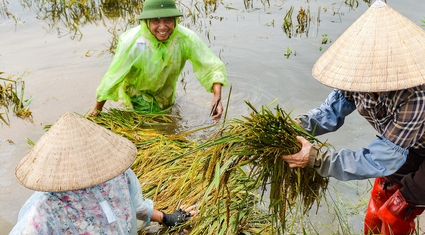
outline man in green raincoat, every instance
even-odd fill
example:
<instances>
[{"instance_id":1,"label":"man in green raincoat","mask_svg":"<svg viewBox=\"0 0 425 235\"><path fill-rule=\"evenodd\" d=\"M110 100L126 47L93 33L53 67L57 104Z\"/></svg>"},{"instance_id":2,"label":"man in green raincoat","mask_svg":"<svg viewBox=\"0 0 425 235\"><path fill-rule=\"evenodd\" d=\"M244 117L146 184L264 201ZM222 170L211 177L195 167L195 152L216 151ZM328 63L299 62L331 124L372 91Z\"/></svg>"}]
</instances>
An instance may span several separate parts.
<instances>
[{"instance_id":1,"label":"man in green raincoat","mask_svg":"<svg viewBox=\"0 0 425 235\"><path fill-rule=\"evenodd\" d=\"M148 113L156 113L169 110L174 103L177 82L187 60L191 62L195 75L200 83L206 90L215 94L210 105L214 107L212 119L218 122L224 110L220 100L222 87L227 85L227 75L225 65L210 49L195 32L177 23L177 18L183 15L176 7L174 0L147 0L144 5L143 11L137 19L141 19L141 25L127 31L120 36L113 61L96 91L96 103L91 115L98 115L107 100L122 101L125 106L137 112Z\"/></svg>"}]
</instances>

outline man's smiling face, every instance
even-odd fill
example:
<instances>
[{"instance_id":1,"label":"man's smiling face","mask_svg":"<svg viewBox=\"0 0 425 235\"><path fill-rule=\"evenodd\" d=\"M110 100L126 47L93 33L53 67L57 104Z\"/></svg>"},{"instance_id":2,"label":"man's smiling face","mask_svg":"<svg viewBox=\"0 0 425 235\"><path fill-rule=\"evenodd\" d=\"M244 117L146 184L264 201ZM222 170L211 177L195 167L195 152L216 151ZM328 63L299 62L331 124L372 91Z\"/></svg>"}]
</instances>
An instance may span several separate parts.
<instances>
[{"instance_id":1,"label":"man's smiling face","mask_svg":"<svg viewBox=\"0 0 425 235\"><path fill-rule=\"evenodd\" d=\"M169 17L165 18L151 19L149 21L149 27L151 32L159 41L163 41L169 38L169 37L172 33L175 27L175 17Z\"/></svg>"}]
</instances>

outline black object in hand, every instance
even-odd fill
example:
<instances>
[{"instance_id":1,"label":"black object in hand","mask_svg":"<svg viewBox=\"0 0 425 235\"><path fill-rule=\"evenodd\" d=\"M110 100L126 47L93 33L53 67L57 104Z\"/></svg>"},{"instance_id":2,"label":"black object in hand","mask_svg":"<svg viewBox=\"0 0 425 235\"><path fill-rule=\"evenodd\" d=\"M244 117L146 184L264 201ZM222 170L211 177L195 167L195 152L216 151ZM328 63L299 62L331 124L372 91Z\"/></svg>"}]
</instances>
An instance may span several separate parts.
<instances>
[{"instance_id":1,"label":"black object in hand","mask_svg":"<svg viewBox=\"0 0 425 235\"><path fill-rule=\"evenodd\" d=\"M172 214L167 214L163 212L163 224L164 224L169 227L175 226L184 222L190 219L191 216L190 213L185 211L180 208L175 212Z\"/></svg>"},{"instance_id":2,"label":"black object in hand","mask_svg":"<svg viewBox=\"0 0 425 235\"><path fill-rule=\"evenodd\" d=\"M211 116L215 116L217 113L217 107L221 99L221 97L219 97L215 102L211 110L210 115Z\"/></svg>"}]
</instances>

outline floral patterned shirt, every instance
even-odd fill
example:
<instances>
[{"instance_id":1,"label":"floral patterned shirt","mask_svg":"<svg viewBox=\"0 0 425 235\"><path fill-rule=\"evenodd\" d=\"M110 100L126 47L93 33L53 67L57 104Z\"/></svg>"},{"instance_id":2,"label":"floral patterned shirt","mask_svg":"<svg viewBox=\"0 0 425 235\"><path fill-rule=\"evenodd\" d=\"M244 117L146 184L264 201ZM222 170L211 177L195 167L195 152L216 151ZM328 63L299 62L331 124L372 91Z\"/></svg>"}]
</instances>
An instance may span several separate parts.
<instances>
[{"instance_id":1,"label":"floral patterned shirt","mask_svg":"<svg viewBox=\"0 0 425 235\"><path fill-rule=\"evenodd\" d=\"M137 233L136 212L144 212L145 218L144 222L148 225L152 214L153 204L151 200L143 200L139 182L132 170L128 170L114 178L106 182L96 186L79 190L60 192L35 192L27 201L21 209L17 223L12 230L10 235L20 234L43 235L50 234L61 235L74 234L84 235L105 234L112 235L116 234L123 235L134 235Z\"/></svg>"}]
</instances>

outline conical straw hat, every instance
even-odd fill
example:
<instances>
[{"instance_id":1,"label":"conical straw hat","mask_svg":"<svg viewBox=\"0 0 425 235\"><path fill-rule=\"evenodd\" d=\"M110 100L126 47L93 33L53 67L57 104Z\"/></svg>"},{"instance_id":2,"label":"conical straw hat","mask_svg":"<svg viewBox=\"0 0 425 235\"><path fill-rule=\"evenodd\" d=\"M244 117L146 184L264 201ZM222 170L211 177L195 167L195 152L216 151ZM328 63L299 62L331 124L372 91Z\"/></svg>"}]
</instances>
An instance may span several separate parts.
<instances>
[{"instance_id":1,"label":"conical straw hat","mask_svg":"<svg viewBox=\"0 0 425 235\"><path fill-rule=\"evenodd\" d=\"M380 0L376 0L371 7L358 18L323 54L314 65L312 71L313 76L321 83L330 87L348 91L371 92L398 90L425 84L425 31L414 23L396 11Z\"/></svg>"},{"instance_id":2,"label":"conical straw hat","mask_svg":"<svg viewBox=\"0 0 425 235\"><path fill-rule=\"evenodd\" d=\"M38 191L55 192L74 190L91 187L107 181L117 176L129 168L134 161L137 154L137 148L131 141L112 132L91 121L72 113L67 112L56 121L51 127L39 140L33 148L19 163L15 170L15 174L20 183L27 188Z\"/></svg>"}]
</instances>

